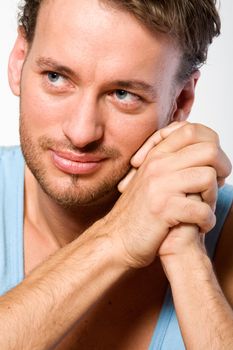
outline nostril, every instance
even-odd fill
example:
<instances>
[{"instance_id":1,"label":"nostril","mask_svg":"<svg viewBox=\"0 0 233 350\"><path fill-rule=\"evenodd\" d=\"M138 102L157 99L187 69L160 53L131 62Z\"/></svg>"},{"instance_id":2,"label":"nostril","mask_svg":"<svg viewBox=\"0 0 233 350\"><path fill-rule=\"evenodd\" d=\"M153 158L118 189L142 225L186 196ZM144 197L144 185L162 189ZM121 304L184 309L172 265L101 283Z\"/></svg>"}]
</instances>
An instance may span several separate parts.
<instances>
[{"instance_id":1,"label":"nostril","mask_svg":"<svg viewBox=\"0 0 233 350\"><path fill-rule=\"evenodd\" d=\"M66 123L66 124L63 128L63 132L66 138L77 148L82 149L88 147L93 147L93 145L95 145L103 139L104 132L104 128L93 123L88 124L84 125L80 125L77 121L76 123Z\"/></svg>"}]
</instances>

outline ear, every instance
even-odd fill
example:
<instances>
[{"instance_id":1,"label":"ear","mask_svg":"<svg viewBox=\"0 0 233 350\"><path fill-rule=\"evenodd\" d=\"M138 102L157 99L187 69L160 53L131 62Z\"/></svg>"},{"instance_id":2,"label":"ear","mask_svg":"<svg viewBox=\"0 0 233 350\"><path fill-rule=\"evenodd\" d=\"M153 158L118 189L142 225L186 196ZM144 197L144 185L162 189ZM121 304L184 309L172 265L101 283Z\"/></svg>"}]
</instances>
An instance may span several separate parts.
<instances>
[{"instance_id":1,"label":"ear","mask_svg":"<svg viewBox=\"0 0 233 350\"><path fill-rule=\"evenodd\" d=\"M174 110L171 120L172 121L183 121L187 119L191 111L193 104L195 96L195 88L198 80L200 76L200 71L198 70L193 73L189 79L182 87L179 92L177 97L176 98Z\"/></svg>"},{"instance_id":2,"label":"ear","mask_svg":"<svg viewBox=\"0 0 233 350\"><path fill-rule=\"evenodd\" d=\"M21 76L23 65L27 56L28 50L28 43L25 37L23 28L19 26L18 31L18 35L13 49L10 55L8 65L8 78L10 86L12 91L16 96L20 96L20 86Z\"/></svg>"}]
</instances>

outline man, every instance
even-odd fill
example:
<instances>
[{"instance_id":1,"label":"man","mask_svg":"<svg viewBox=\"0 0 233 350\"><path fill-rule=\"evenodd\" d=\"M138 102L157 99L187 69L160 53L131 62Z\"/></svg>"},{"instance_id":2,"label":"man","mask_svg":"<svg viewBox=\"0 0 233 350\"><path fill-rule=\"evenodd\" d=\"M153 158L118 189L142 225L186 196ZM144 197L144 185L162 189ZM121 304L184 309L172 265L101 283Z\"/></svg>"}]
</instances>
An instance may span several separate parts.
<instances>
[{"instance_id":1,"label":"man","mask_svg":"<svg viewBox=\"0 0 233 350\"><path fill-rule=\"evenodd\" d=\"M179 349L185 346L189 349L233 349L233 293L231 285L233 276L231 217L227 220L219 242L213 267L204 246L203 236L216 225L214 212L218 184L222 185L230 170L229 161L221 149L216 134L206 127L185 122L193 104L195 87L199 75L198 68L205 59L208 45L219 31L219 18L213 1L142 1L27 0L22 10L18 36L9 61L9 79L12 91L20 98L20 129L21 145L26 164L24 174L24 162L18 148L2 149L1 202L2 278L0 313L0 349L140 349L155 348ZM217 212L222 211L222 219L227 215L232 199L232 189L225 187L220 191ZM169 329L176 322L169 293L168 280L171 288L180 329ZM222 285L221 289L215 276L215 268ZM213 232L220 232L219 220ZM213 235L209 245L214 249Z\"/></svg>"}]
</instances>

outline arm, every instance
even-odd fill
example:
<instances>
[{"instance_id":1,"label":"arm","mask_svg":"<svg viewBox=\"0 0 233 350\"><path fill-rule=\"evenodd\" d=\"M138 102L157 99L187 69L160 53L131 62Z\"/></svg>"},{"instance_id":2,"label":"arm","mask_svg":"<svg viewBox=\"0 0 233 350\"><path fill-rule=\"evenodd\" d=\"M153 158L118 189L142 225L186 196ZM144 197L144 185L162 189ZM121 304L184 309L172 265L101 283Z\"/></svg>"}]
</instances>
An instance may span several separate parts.
<instances>
[{"instance_id":1,"label":"arm","mask_svg":"<svg viewBox=\"0 0 233 350\"><path fill-rule=\"evenodd\" d=\"M48 350L55 346L75 323L79 321L88 310L93 307L109 288L123 275L130 270L147 266L153 261L161 244L169 233L169 229L179 222L195 223L204 230L212 227L214 223L214 216L209 206L203 202L198 203L185 197L184 192L202 192L207 201L211 202L214 196L216 179L212 177L216 172L211 170L212 185L208 186L206 180L200 173L210 173L209 167L202 166L207 162L206 155L197 150L203 146L200 139L196 138L196 143L192 140L186 140L181 152L172 152L168 155L164 152L157 157L153 151L147 158L126 190L106 217L98 221L76 240L62 249L35 270L18 286L0 298L0 348L9 350L17 348L25 349ZM215 156L208 157L208 163L216 164L217 172L220 176L227 168L221 165ZM162 143L174 147L172 137L167 139ZM188 147L194 143L188 153L190 156L187 163L185 155ZM196 213L190 215L187 205ZM201 158L193 157L197 151ZM193 174L190 182L190 174Z\"/></svg>"},{"instance_id":2,"label":"arm","mask_svg":"<svg viewBox=\"0 0 233 350\"><path fill-rule=\"evenodd\" d=\"M170 282L179 323L184 341L187 349L205 349L209 350L216 349L225 349L229 350L233 348L233 313L231 307L228 303L219 285L213 270L212 264L207 255L203 243L203 235L199 235L199 230L193 225L183 224L171 229L159 249L159 254L166 274ZM155 147L159 151L166 152L170 152L179 146L179 142L182 138L173 138L174 142L169 138L164 142L171 132L184 125L177 125L161 130L162 134L158 133L152 137L136 155L132 160L134 167L140 167L151 148ZM232 282L233 275L232 252L232 239L223 242L224 248L222 255L218 256L219 264L223 285L230 286ZM120 188L123 192L136 173L135 168L129 176L120 184ZM228 273L223 273L221 264L225 258L228 269ZM233 301L232 287L226 290L229 300ZM218 180L219 186L224 183L223 176L219 176ZM223 276L229 276L229 266L231 266L231 279ZM228 227L228 233L232 231L233 225ZM209 201L210 206L214 209L214 203ZM228 250L228 257L224 256Z\"/></svg>"},{"instance_id":3,"label":"arm","mask_svg":"<svg viewBox=\"0 0 233 350\"><path fill-rule=\"evenodd\" d=\"M199 234L197 228L190 226L184 226L172 230L171 235L177 236L183 235L182 249L175 254L170 255L168 251L170 248L169 238L165 240L160 249L161 260L165 271L171 286L176 311L184 342L188 350L197 350L201 349L212 350L229 350L233 348L233 313L231 307L228 303L219 285L213 269L212 264L207 255L201 241L198 238ZM187 241L187 234L189 238Z\"/></svg>"},{"instance_id":4,"label":"arm","mask_svg":"<svg viewBox=\"0 0 233 350\"><path fill-rule=\"evenodd\" d=\"M87 312L89 308L95 304L105 291L116 282L125 271L122 266L114 258L114 250L108 239L101 235L97 236L94 232L103 232L100 223L97 223L87 231L80 238L63 248L46 262L36 269L18 286L0 298L0 346L1 350L26 349L51 349L82 316Z\"/></svg>"}]
</instances>

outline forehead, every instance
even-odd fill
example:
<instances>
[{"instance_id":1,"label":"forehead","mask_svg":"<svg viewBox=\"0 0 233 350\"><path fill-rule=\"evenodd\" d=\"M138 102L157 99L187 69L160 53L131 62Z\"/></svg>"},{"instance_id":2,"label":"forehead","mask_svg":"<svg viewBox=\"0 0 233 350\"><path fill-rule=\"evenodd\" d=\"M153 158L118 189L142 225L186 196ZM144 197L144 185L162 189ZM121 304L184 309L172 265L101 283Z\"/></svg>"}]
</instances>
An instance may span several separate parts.
<instances>
[{"instance_id":1,"label":"forehead","mask_svg":"<svg viewBox=\"0 0 233 350\"><path fill-rule=\"evenodd\" d=\"M169 36L159 33L152 33L144 26L130 13L120 10L114 9L97 0L47 0L42 3L38 16L34 40L32 46L36 55L51 57L74 67L85 66L91 68L104 68L110 75L115 73L118 74L139 75L143 72L144 75L152 76L155 75L159 80L159 73L166 72L166 76L175 74L180 58L179 50L175 47Z\"/></svg>"}]
</instances>

